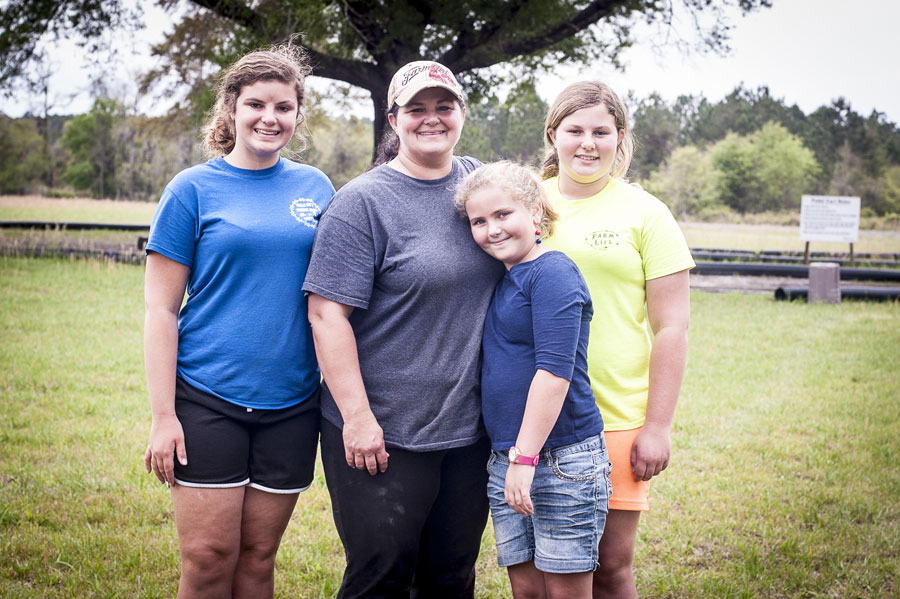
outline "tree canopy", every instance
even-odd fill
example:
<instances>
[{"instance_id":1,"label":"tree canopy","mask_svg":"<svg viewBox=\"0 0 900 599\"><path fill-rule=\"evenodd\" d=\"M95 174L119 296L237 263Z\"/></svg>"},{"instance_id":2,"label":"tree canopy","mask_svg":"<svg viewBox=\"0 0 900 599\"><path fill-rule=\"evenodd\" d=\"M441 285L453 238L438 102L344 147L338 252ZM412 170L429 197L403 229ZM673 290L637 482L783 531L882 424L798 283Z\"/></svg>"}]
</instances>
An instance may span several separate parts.
<instances>
[{"instance_id":1,"label":"tree canopy","mask_svg":"<svg viewBox=\"0 0 900 599\"><path fill-rule=\"evenodd\" d=\"M177 80L190 84L196 94L213 66L225 64L249 49L299 36L296 41L307 50L316 75L352 84L370 92L375 110L375 135L386 127L386 91L393 72L407 62L423 58L439 61L461 76L464 86L476 95L492 90L505 75L485 69L504 62L532 72L551 69L562 63L615 59L619 51L631 43L630 30L638 19L664 24L672 22L675 11L686 11L693 17L702 45L717 52L726 47L729 27L726 10L736 7L745 13L771 4L771 0L517 0L217 0L190 0L173 32L154 50L166 62L159 74L174 73ZM10 0L0 14L0 85L20 75L44 35L73 35L93 41L105 27L134 27L137 17L123 0ZM158 0L160 4L174 10L179 0Z\"/></svg>"}]
</instances>

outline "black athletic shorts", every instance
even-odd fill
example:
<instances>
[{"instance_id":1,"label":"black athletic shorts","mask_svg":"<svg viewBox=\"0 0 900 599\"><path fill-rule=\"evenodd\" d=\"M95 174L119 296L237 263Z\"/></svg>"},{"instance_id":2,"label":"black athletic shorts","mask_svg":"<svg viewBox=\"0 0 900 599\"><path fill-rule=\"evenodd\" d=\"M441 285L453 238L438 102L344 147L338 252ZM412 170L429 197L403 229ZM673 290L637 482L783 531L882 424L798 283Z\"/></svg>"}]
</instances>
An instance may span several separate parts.
<instances>
[{"instance_id":1,"label":"black athletic shorts","mask_svg":"<svg viewBox=\"0 0 900 599\"><path fill-rule=\"evenodd\" d=\"M178 484L192 487L225 488L249 485L267 492L289 494L306 490L313 480L319 432L319 390L303 402L287 408L266 410L242 407L197 389L177 377L175 399L175 411L184 431L188 465L183 467L175 460L175 479Z\"/></svg>"}]
</instances>

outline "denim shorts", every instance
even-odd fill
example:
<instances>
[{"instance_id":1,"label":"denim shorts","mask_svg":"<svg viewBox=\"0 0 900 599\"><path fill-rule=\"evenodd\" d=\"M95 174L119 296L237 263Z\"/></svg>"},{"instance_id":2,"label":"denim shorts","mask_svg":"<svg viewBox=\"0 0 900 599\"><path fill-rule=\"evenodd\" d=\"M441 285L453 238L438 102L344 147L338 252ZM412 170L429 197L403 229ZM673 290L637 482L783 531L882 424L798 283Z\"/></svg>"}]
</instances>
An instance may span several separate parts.
<instances>
[{"instance_id":1,"label":"denim shorts","mask_svg":"<svg viewBox=\"0 0 900 599\"><path fill-rule=\"evenodd\" d=\"M603 433L581 442L542 450L530 493L535 515L523 516L515 512L506 502L504 496L505 478L509 463L506 452L493 451L488 462L488 493L498 555L498 565L503 568L532 560L539 571L554 573L576 573L596 570L598 560L598 545L605 525L611 488L609 476L610 467Z\"/></svg>"}]
</instances>

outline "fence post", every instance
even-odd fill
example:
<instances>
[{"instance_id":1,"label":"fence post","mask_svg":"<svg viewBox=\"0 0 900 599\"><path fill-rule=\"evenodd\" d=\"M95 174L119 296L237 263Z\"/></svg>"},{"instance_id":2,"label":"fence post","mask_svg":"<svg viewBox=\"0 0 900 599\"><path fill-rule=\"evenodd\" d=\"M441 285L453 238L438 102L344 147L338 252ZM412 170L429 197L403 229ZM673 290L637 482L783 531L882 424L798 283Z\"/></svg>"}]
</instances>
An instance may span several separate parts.
<instances>
[{"instance_id":1,"label":"fence post","mask_svg":"<svg viewBox=\"0 0 900 599\"><path fill-rule=\"evenodd\" d=\"M840 264L829 262L814 262L809 265L809 282L808 303L819 302L834 304L841 304L840 274Z\"/></svg>"}]
</instances>

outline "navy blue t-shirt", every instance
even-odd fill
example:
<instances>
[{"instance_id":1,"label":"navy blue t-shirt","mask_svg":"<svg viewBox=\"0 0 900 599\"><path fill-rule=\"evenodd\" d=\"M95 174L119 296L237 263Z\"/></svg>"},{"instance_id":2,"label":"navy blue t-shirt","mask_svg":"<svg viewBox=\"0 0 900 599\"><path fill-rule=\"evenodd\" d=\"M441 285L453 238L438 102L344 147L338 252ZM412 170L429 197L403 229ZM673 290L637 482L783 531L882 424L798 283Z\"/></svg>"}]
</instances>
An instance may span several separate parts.
<instances>
[{"instance_id":1,"label":"navy blue t-shirt","mask_svg":"<svg viewBox=\"0 0 900 599\"><path fill-rule=\"evenodd\" d=\"M544 446L552 448L579 442L603 431L603 422L591 391L587 368L587 348L590 322L593 312L589 291L577 266L564 254L550 250L532 261L513 266L496 287L485 322L483 336L482 405L483 419L494 449L504 451L515 444L523 418L529 389L538 368L570 381L570 386L560 414Z\"/></svg>"}]
</instances>

